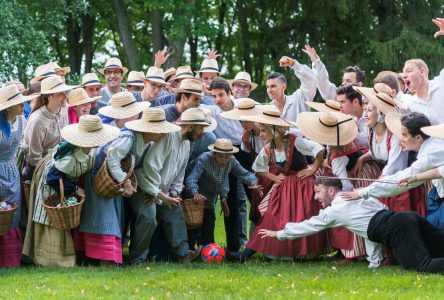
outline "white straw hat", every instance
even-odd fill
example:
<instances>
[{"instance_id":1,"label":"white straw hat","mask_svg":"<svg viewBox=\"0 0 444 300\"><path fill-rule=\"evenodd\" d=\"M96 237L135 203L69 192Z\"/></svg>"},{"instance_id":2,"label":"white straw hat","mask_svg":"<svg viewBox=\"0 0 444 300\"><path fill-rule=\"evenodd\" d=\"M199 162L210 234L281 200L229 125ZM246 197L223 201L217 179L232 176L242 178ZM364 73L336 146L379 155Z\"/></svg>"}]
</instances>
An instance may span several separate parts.
<instances>
[{"instance_id":1,"label":"white straw hat","mask_svg":"<svg viewBox=\"0 0 444 300\"><path fill-rule=\"evenodd\" d=\"M189 108L182 113L180 118L175 123L178 125L198 125L209 126L210 124L206 122L206 117L204 111L200 108Z\"/></svg>"},{"instance_id":2,"label":"white straw hat","mask_svg":"<svg viewBox=\"0 0 444 300\"><path fill-rule=\"evenodd\" d=\"M61 92L66 92L75 88L79 86L66 85L62 78L58 76L51 76L42 80L41 85L41 94L45 95L47 94L51 94Z\"/></svg>"},{"instance_id":3,"label":"white straw hat","mask_svg":"<svg viewBox=\"0 0 444 300\"><path fill-rule=\"evenodd\" d=\"M239 149L232 144L231 140L227 139L216 139L215 143L208 146L208 149L211 151L221 153L235 153L239 152Z\"/></svg>"},{"instance_id":4,"label":"white straw hat","mask_svg":"<svg viewBox=\"0 0 444 300\"><path fill-rule=\"evenodd\" d=\"M305 103L310 107L314 109L319 112L340 112L339 104L340 103L334 100L326 100L324 103L311 101L306 101Z\"/></svg>"},{"instance_id":5,"label":"white straw hat","mask_svg":"<svg viewBox=\"0 0 444 300\"><path fill-rule=\"evenodd\" d=\"M20 104L33 99L39 96L41 94L34 94L27 96L22 95L20 91L18 89L16 85L13 84L0 88L0 111L6 109L15 105Z\"/></svg>"},{"instance_id":6,"label":"white straw hat","mask_svg":"<svg viewBox=\"0 0 444 300\"><path fill-rule=\"evenodd\" d=\"M262 111L262 113L254 115L250 115L246 116L240 118L241 121L250 121L265 124L278 126L287 127L295 126L295 124L294 123L289 121L282 118L281 119L281 114L278 110L270 109L272 110L269 109Z\"/></svg>"},{"instance_id":7,"label":"white straw hat","mask_svg":"<svg viewBox=\"0 0 444 300\"><path fill-rule=\"evenodd\" d=\"M61 70L62 72L63 70L64 75L65 75L70 72L70 67L61 67L56 63L58 62L51 62L46 65L48 65L56 71L56 72Z\"/></svg>"},{"instance_id":8,"label":"white straw hat","mask_svg":"<svg viewBox=\"0 0 444 300\"><path fill-rule=\"evenodd\" d=\"M211 110L205 108L201 110L203 110L205 114L205 118L206 122L210 124L209 126L204 127L204 132L206 132L206 133L214 131L217 127L218 124L217 123L216 118L215 120L212 116Z\"/></svg>"},{"instance_id":9,"label":"white straw hat","mask_svg":"<svg viewBox=\"0 0 444 300\"><path fill-rule=\"evenodd\" d=\"M165 113L163 109L158 107L154 107L152 108L148 108L143 111L142 118L138 120L129 121L124 125L129 129L139 132L158 133L170 133L175 132L181 130L181 127L167 121L166 122Z\"/></svg>"},{"instance_id":10,"label":"white straw hat","mask_svg":"<svg viewBox=\"0 0 444 300\"><path fill-rule=\"evenodd\" d=\"M240 98L236 100L236 106L234 109L220 113L220 117L221 116L228 119L237 120L244 120L241 118L251 116L258 115L262 114L264 110L270 109L270 107L262 105L258 103L254 100L249 98Z\"/></svg>"},{"instance_id":11,"label":"white straw hat","mask_svg":"<svg viewBox=\"0 0 444 300\"><path fill-rule=\"evenodd\" d=\"M206 58L208 59L204 59L201 65L201 67L199 71L196 71L196 73L208 72L217 73L221 75L223 74L223 73L219 71L219 67L217 61L214 59L210 59Z\"/></svg>"},{"instance_id":12,"label":"white straw hat","mask_svg":"<svg viewBox=\"0 0 444 300\"><path fill-rule=\"evenodd\" d=\"M127 83L126 85L139 86L144 86L144 74L143 72L135 71L130 71L128 76Z\"/></svg>"},{"instance_id":13,"label":"white straw hat","mask_svg":"<svg viewBox=\"0 0 444 300\"><path fill-rule=\"evenodd\" d=\"M234 83L246 83L250 85L251 87L251 91L252 91L257 88L258 85L257 84L252 82L251 79L250 73L243 71L237 73L234 79L227 80L232 88Z\"/></svg>"},{"instance_id":14,"label":"white straw hat","mask_svg":"<svg viewBox=\"0 0 444 300\"><path fill-rule=\"evenodd\" d=\"M112 118L117 119L124 119L132 117L140 113L151 105L151 103L147 101L137 102L134 96L131 92L120 92L115 94L111 97L110 104L107 106L100 108L98 112L102 115Z\"/></svg>"},{"instance_id":15,"label":"white straw hat","mask_svg":"<svg viewBox=\"0 0 444 300\"><path fill-rule=\"evenodd\" d=\"M397 112L389 112L385 117L385 123L387 127L390 131L394 135L399 139L401 140L402 138L402 133L401 128L402 126L401 121L402 115Z\"/></svg>"},{"instance_id":16,"label":"white straw hat","mask_svg":"<svg viewBox=\"0 0 444 300\"><path fill-rule=\"evenodd\" d=\"M403 103L391 97L391 88L387 85L383 83L375 83L374 88L358 87L354 87L354 89L364 96L371 103L377 107L382 113L386 114L390 112L398 112L397 107L404 109L406 108Z\"/></svg>"},{"instance_id":17,"label":"white straw hat","mask_svg":"<svg viewBox=\"0 0 444 300\"><path fill-rule=\"evenodd\" d=\"M444 138L444 123L441 124L423 127L421 129L422 132L432 137L443 138Z\"/></svg>"},{"instance_id":18,"label":"white straw hat","mask_svg":"<svg viewBox=\"0 0 444 300\"><path fill-rule=\"evenodd\" d=\"M56 74L55 69L50 66L45 64L46 65L41 65L36 68L34 72L34 76L30 81L31 84L35 84L40 81L41 81L46 78L52 76L56 76Z\"/></svg>"},{"instance_id":19,"label":"white straw hat","mask_svg":"<svg viewBox=\"0 0 444 300\"><path fill-rule=\"evenodd\" d=\"M104 68L100 69L99 72L100 74L105 75L105 70L111 68L116 68L121 69L123 74L122 74L124 77L127 72L128 74L128 70L127 68L122 66L121 60L118 58L112 57L107 60L107 61Z\"/></svg>"},{"instance_id":20,"label":"white straw hat","mask_svg":"<svg viewBox=\"0 0 444 300\"><path fill-rule=\"evenodd\" d=\"M356 123L351 116L341 113L315 112L303 112L298 115L296 124L305 136L314 141L321 144L335 146L347 145L353 141L358 134L358 128Z\"/></svg>"},{"instance_id":21,"label":"white straw hat","mask_svg":"<svg viewBox=\"0 0 444 300\"><path fill-rule=\"evenodd\" d=\"M81 147L97 147L110 141L118 137L120 132L118 128L110 125L106 125L102 123L100 117L93 115L84 115L79 118L79 123L69 125L65 127L61 130L61 135L64 140L76 146Z\"/></svg>"},{"instance_id":22,"label":"white straw hat","mask_svg":"<svg viewBox=\"0 0 444 300\"><path fill-rule=\"evenodd\" d=\"M195 78L193 74L192 70L190 66L181 66L177 68L175 75L175 79L193 79Z\"/></svg>"},{"instance_id":23,"label":"white straw hat","mask_svg":"<svg viewBox=\"0 0 444 300\"><path fill-rule=\"evenodd\" d=\"M168 69L164 72L165 79L167 82L170 78L170 77L175 75L176 73L176 68L172 67Z\"/></svg>"},{"instance_id":24,"label":"white straw hat","mask_svg":"<svg viewBox=\"0 0 444 300\"><path fill-rule=\"evenodd\" d=\"M154 67L150 67L147 72L145 78L146 80L161 84L166 85L171 85L165 81L165 76L163 70L160 68Z\"/></svg>"},{"instance_id":25,"label":"white straw hat","mask_svg":"<svg viewBox=\"0 0 444 300\"><path fill-rule=\"evenodd\" d=\"M90 98L84 88L75 88L68 93L68 106L71 107L81 105L87 103L93 102L103 97L99 96L91 98Z\"/></svg>"},{"instance_id":26,"label":"white straw hat","mask_svg":"<svg viewBox=\"0 0 444 300\"><path fill-rule=\"evenodd\" d=\"M179 88L172 88L173 92L177 94L181 93L194 94L198 96L203 97L204 96L202 86L202 82L196 79L185 79L181 81Z\"/></svg>"},{"instance_id":27,"label":"white straw hat","mask_svg":"<svg viewBox=\"0 0 444 300\"><path fill-rule=\"evenodd\" d=\"M81 85L84 87L94 85L101 85L101 83L96 73L86 73L82 76L82 80Z\"/></svg>"}]
</instances>

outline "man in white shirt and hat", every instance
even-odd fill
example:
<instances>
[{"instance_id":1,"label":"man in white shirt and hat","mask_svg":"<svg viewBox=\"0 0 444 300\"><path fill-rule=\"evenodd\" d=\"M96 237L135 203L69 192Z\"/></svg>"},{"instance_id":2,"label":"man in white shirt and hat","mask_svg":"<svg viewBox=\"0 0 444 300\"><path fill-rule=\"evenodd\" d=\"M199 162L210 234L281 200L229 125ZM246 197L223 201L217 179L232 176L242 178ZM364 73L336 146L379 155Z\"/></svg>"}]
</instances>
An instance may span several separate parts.
<instances>
[{"instance_id":1,"label":"man in white shirt and hat","mask_svg":"<svg viewBox=\"0 0 444 300\"><path fill-rule=\"evenodd\" d=\"M92 98L99 97L101 91L102 85L96 73L85 73L82 77L81 85L85 90L89 97ZM96 110L95 109L96 105L96 101L95 101L91 103L91 113Z\"/></svg>"},{"instance_id":2,"label":"man in white shirt and hat","mask_svg":"<svg viewBox=\"0 0 444 300\"><path fill-rule=\"evenodd\" d=\"M251 77L249 73L244 71L242 71L237 73L234 79L228 80L229 84L230 84L233 96L235 99L248 98L253 90L257 88L257 84L252 82Z\"/></svg>"},{"instance_id":3,"label":"man in white shirt and hat","mask_svg":"<svg viewBox=\"0 0 444 300\"><path fill-rule=\"evenodd\" d=\"M128 75L126 86L127 90L130 92L135 92L143 90L144 86L144 79L145 75L143 72L135 71L130 71Z\"/></svg>"},{"instance_id":4,"label":"man in white shirt and hat","mask_svg":"<svg viewBox=\"0 0 444 300\"><path fill-rule=\"evenodd\" d=\"M145 101L149 101L151 103L151 107L154 107L166 104L168 103L161 103L157 101L158 98L161 94L164 88L170 85L170 84L166 82L164 73L163 69L153 66L148 69L148 70L144 79L144 87L141 91L133 92L137 102Z\"/></svg>"}]
</instances>

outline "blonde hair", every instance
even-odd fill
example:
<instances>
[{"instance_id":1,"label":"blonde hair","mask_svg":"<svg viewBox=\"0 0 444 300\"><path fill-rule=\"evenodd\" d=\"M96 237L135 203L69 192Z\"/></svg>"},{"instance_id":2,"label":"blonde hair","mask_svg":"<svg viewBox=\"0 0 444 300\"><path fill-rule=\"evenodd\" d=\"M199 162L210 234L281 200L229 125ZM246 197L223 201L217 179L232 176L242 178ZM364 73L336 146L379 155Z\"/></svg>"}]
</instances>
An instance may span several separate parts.
<instances>
[{"instance_id":1,"label":"blonde hair","mask_svg":"<svg viewBox=\"0 0 444 300\"><path fill-rule=\"evenodd\" d=\"M405 62L405 64L410 63L414 64L417 68L421 70L422 69L426 71L426 74L428 78L429 70L427 64L421 59L410 59Z\"/></svg>"}]
</instances>

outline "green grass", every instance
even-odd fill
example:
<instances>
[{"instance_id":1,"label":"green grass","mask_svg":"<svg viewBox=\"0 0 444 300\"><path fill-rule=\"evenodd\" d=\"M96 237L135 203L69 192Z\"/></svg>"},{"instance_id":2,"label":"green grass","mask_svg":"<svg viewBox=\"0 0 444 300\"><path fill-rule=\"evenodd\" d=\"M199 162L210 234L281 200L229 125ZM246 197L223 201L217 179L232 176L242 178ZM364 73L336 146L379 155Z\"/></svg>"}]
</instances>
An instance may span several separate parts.
<instances>
[{"instance_id":1,"label":"green grass","mask_svg":"<svg viewBox=\"0 0 444 300\"><path fill-rule=\"evenodd\" d=\"M17 269L0 269L0 277L3 283L0 292L1 299L155 299L293 299L300 298L333 299L442 299L444 295L444 276L436 275L425 275L402 270L398 267L386 267L375 270L369 270L366 263L362 262L349 266L341 267L333 260L328 258L315 262L267 262L258 257L242 265L236 264L208 265L198 262L183 265L162 263L151 263L141 267L129 267L119 270L109 267L44 268L40 267L24 267ZM218 241L224 241L223 221L218 217L216 235Z\"/></svg>"}]
</instances>

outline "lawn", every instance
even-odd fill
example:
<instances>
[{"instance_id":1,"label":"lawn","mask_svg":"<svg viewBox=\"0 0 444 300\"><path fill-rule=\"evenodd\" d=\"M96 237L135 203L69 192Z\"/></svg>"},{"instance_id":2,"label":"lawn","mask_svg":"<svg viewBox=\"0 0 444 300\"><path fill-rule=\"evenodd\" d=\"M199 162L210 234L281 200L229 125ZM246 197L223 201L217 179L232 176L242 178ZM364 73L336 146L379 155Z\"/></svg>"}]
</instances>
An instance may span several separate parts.
<instances>
[{"instance_id":1,"label":"lawn","mask_svg":"<svg viewBox=\"0 0 444 300\"><path fill-rule=\"evenodd\" d=\"M370 271L364 261L351 266L340 267L333 259L327 258L314 262L267 262L258 256L244 264L236 264L208 265L198 262L183 265L162 263L150 263L145 266L120 269L109 267L44 268L38 267L24 267L17 269L0 269L3 285L0 291L1 299L117 299L294 299L298 298L331 299L439 299L444 297L444 276L434 275L426 275L404 271L397 267L385 267ZM217 240L223 244L224 236L222 220L218 219Z\"/></svg>"}]
</instances>

